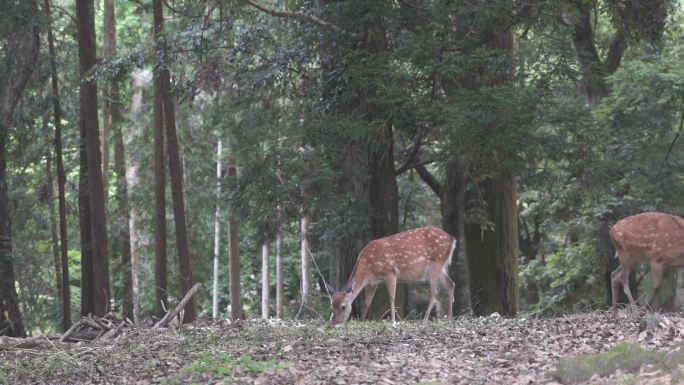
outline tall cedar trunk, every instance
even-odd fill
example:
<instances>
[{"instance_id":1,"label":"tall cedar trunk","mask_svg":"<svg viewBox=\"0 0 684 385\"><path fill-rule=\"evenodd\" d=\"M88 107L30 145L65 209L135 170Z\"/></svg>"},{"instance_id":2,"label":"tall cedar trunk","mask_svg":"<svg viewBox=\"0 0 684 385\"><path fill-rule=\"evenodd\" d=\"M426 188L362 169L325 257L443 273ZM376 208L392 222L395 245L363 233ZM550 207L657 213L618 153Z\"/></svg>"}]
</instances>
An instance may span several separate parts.
<instances>
[{"instance_id":1,"label":"tall cedar trunk","mask_svg":"<svg viewBox=\"0 0 684 385\"><path fill-rule=\"evenodd\" d=\"M110 154L109 153L109 142L111 130L111 126L114 124L112 114L112 103L116 100L113 94L112 88L116 81L110 81L105 84L103 110L102 161L103 184L105 192L108 191L109 167ZM103 56L105 60L111 60L116 54L116 31L114 5L114 0L104 0L104 20L103 25L104 39L104 47Z\"/></svg>"},{"instance_id":2,"label":"tall cedar trunk","mask_svg":"<svg viewBox=\"0 0 684 385\"><path fill-rule=\"evenodd\" d=\"M300 219L300 228L301 246L300 250L301 260L301 299L303 304L309 303L308 302L311 286L311 272L310 261L311 259L310 254L308 237L309 225L309 216L302 211Z\"/></svg>"},{"instance_id":3,"label":"tall cedar trunk","mask_svg":"<svg viewBox=\"0 0 684 385\"><path fill-rule=\"evenodd\" d=\"M60 270L62 275L61 279L62 287L60 291L61 297L62 330L65 331L71 326L71 313L68 255L68 247L65 190L66 178L63 164L62 147L62 140L61 109L59 93L58 77L54 44L54 39L51 21L48 21L48 43L51 79L53 112L55 131L54 135L55 159L57 174L59 213L60 255L61 266ZM50 0L44 0L44 10L48 18L51 19Z\"/></svg>"},{"instance_id":4,"label":"tall cedar trunk","mask_svg":"<svg viewBox=\"0 0 684 385\"><path fill-rule=\"evenodd\" d=\"M91 249L92 303L86 303L87 309L82 309L82 313L89 312L101 317L108 312L110 298L107 250L107 235L102 178L97 99L97 82L93 79L87 80L88 72L96 65L96 52L94 18L94 6L92 0L76 0L76 8L80 69L81 77L79 97L80 105L80 122L82 137L86 142L81 146L86 147L85 153L87 161L87 181L91 234Z\"/></svg>"},{"instance_id":5,"label":"tall cedar trunk","mask_svg":"<svg viewBox=\"0 0 684 385\"><path fill-rule=\"evenodd\" d=\"M78 200L81 260L81 316L87 316L94 313L94 300L93 296L94 288L92 269L91 217L90 212L88 184L88 171L87 152L85 144L85 137L84 126L80 124L79 129L80 140L79 147L79 187Z\"/></svg>"},{"instance_id":6,"label":"tall cedar trunk","mask_svg":"<svg viewBox=\"0 0 684 385\"><path fill-rule=\"evenodd\" d=\"M397 233L399 229L398 219L399 207L398 185L396 181L394 159L394 145L392 129L388 122L382 128L382 134L376 139L375 148L371 152L370 159L370 185L369 198L371 209L371 232L374 239ZM369 319L377 319L383 316L389 308L389 298L385 290L378 290L369 309ZM407 307L407 288L405 284L398 284L395 296L395 305L398 316L403 316Z\"/></svg>"},{"instance_id":7,"label":"tall cedar trunk","mask_svg":"<svg viewBox=\"0 0 684 385\"><path fill-rule=\"evenodd\" d=\"M371 122L381 121L385 123L377 127L375 136L370 144L368 168L370 179L369 195L371 236L375 239L399 232L399 196L395 173L393 132L391 122L375 101L378 85L370 83L362 87L360 98L360 110L366 121ZM366 6L372 16L363 27L365 55L374 62L379 61L383 63L387 61L387 46L385 26L381 11L370 1ZM389 301L386 290L378 290L374 298L369 311L369 317L376 320L389 310ZM407 302L407 290L405 284L398 284L395 296L395 306L400 317L405 314Z\"/></svg>"},{"instance_id":8,"label":"tall cedar trunk","mask_svg":"<svg viewBox=\"0 0 684 385\"><path fill-rule=\"evenodd\" d=\"M123 119L121 112L120 97L118 80L112 80L106 84L104 124L109 124L109 131L105 125L103 132L104 139L108 138L108 132L111 132L114 143L114 171L117 177L116 182L116 200L117 204L116 219L112 227L114 238L112 243L114 256L119 256L120 270L122 275L121 280L121 304L122 318L134 319L133 312L133 299L130 236L129 224L130 218L130 212L127 187L125 178L126 172L126 166L122 128ZM116 55L116 24L114 4L114 0L105 0L104 8L105 52L105 58L110 59ZM103 140L103 182L106 192L107 188L108 173L107 168L109 161L109 146L107 140ZM106 118L109 111L109 119Z\"/></svg>"},{"instance_id":9,"label":"tall cedar trunk","mask_svg":"<svg viewBox=\"0 0 684 385\"><path fill-rule=\"evenodd\" d=\"M0 127L0 335L16 337L23 337L26 335L23 324L19 307L15 283L14 260L11 241L11 231L8 198L8 194L6 153L7 131L9 127L9 121L6 116L1 116Z\"/></svg>"},{"instance_id":10,"label":"tall cedar trunk","mask_svg":"<svg viewBox=\"0 0 684 385\"><path fill-rule=\"evenodd\" d=\"M229 250L230 286L230 300L231 318L234 320L243 319L243 311L241 297L241 290L239 242L238 225L234 213L230 211L228 221ZM237 174L237 168L234 163L234 159L232 155L229 158L229 163L227 169L227 174L229 178L236 178Z\"/></svg>"},{"instance_id":11,"label":"tall cedar trunk","mask_svg":"<svg viewBox=\"0 0 684 385\"><path fill-rule=\"evenodd\" d=\"M282 233L279 228L276 235L276 316L279 320L284 318L284 264L282 252Z\"/></svg>"},{"instance_id":12,"label":"tall cedar trunk","mask_svg":"<svg viewBox=\"0 0 684 385\"><path fill-rule=\"evenodd\" d=\"M264 320L269 318L270 296L270 283L269 285L270 277L270 244L266 239L262 244L262 274L261 272L262 279L261 302L261 316Z\"/></svg>"},{"instance_id":13,"label":"tall cedar trunk","mask_svg":"<svg viewBox=\"0 0 684 385\"><path fill-rule=\"evenodd\" d=\"M182 182L183 180L177 137L174 102L171 91L170 74L164 57L165 48L161 47L161 65L158 69L161 85L162 101L163 99L164 124L166 136L167 151L173 206L177 250L179 266L179 277L182 297L192 288L192 272L189 247L187 237L187 230ZM159 44L159 35L163 29L163 12L161 0L154 0L153 4L154 12L155 35ZM195 320L197 316L197 306L196 297L192 296L184 309L183 323L187 323Z\"/></svg>"},{"instance_id":14,"label":"tall cedar trunk","mask_svg":"<svg viewBox=\"0 0 684 385\"><path fill-rule=\"evenodd\" d=\"M60 256L58 243L57 224L56 212L54 202L54 178L52 168L52 155L50 147L51 138L50 135L50 130L48 126L48 114L46 110L43 119L43 131L47 137L46 144L46 177L45 181L47 197L51 238L51 253L53 257L53 262L55 273L55 291L57 300L60 305L59 312L63 311L62 301L64 296L62 292L63 288ZM65 318L60 313L60 320Z\"/></svg>"},{"instance_id":15,"label":"tall cedar trunk","mask_svg":"<svg viewBox=\"0 0 684 385\"><path fill-rule=\"evenodd\" d=\"M141 241L140 216L139 212L134 202L130 201L130 210L129 225L131 260L131 278L133 309L133 320L137 325L139 317L139 286L138 282L140 261L139 252L139 246ZM142 106L143 96L143 88L150 82L149 72L141 70L133 71L133 94L130 111L130 116L131 128L125 131L125 142L129 146L140 136L143 128L139 123L140 111ZM132 194L136 189L140 181L139 172L140 162L133 152L131 157L126 158L126 178L127 191Z\"/></svg>"},{"instance_id":16,"label":"tall cedar trunk","mask_svg":"<svg viewBox=\"0 0 684 385\"><path fill-rule=\"evenodd\" d=\"M466 242L473 312L477 315L484 315L496 312L506 316L516 316L518 309L518 253L516 189L515 178L509 173L502 172L499 177L487 179L479 185L483 198L487 205L486 209L488 220L492 222L493 228L484 230L479 223L466 223Z\"/></svg>"},{"instance_id":17,"label":"tall cedar trunk","mask_svg":"<svg viewBox=\"0 0 684 385\"><path fill-rule=\"evenodd\" d=\"M162 316L167 308L168 298L167 248L166 240L167 234L166 221L165 181L164 126L164 118L162 84L161 74L155 70L154 81L153 111L154 119L154 164L155 186L155 291L156 298L155 307L155 315ZM161 5L160 1L154 1L154 37L157 44L161 34L161 21L163 17L161 13ZM157 57L161 56L161 47L157 46ZM162 66L162 62L157 65Z\"/></svg>"},{"instance_id":18,"label":"tall cedar trunk","mask_svg":"<svg viewBox=\"0 0 684 385\"><path fill-rule=\"evenodd\" d=\"M440 200L442 216L442 228L457 240L457 244L452 256L452 262L449 268L449 275L455 283L453 308L456 315L462 313L471 307L468 286L469 278L466 254L464 245L465 237L465 199L467 180L463 165L459 162L452 159L446 165L444 182L442 187Z\"/></svg>"},{"instance_id":19,"label":"tall cedar trunk","mask_svg":"<svg viewBox=\"0 0 684 385\"><path fill-rule=\"evenodd\" d=\"M216 178L216 204L214 228L214 248L213 271L212 305L212 318L216 318L218 315L219 291L219 270L220 248L220 230L221 232L220 219L221 186L220 182L221 174L221 164L222 142L219 138L217 142Z\"/></svg>"},{"instance_id":20,"label":"tall cedar trunk","mask_svg":"<svg viewBox=\"0 0 684 385\"><path fill-rule=\"evenodd\" d=\"M7 171L7 144L9 137L8 132L13 120L14 111L32 74L36 64L39 51L40 36L38 28L34 26L21 26L7 37L5 49L13 54L6 58L0 80L0 335L19 337L25 336L25 331L18 302L15 280L14 260L11 237L11 220L10 216ZM37 12L37 5L33 2L26 2L21 5L32 9L28 11Z\"/></svg>"}]
</instances>

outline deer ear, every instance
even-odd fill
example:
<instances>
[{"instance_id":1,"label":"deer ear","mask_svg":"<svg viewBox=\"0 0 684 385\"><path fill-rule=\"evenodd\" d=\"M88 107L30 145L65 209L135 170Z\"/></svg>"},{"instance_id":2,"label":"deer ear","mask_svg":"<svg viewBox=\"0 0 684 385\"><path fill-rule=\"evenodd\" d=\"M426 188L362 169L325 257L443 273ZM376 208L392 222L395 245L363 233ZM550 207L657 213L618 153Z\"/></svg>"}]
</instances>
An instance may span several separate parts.
<instances>
[{"instance_id":1,"label":"deer ear","mask_svg":"<svg viewBox=\"0 0 684 385\"><path fill-rule=\"evenodd\" d=\"M337 290L333 289L326 281L325 286L326 290L329 295L333 295L336 291Z\"/></svg>"}]
</instances>

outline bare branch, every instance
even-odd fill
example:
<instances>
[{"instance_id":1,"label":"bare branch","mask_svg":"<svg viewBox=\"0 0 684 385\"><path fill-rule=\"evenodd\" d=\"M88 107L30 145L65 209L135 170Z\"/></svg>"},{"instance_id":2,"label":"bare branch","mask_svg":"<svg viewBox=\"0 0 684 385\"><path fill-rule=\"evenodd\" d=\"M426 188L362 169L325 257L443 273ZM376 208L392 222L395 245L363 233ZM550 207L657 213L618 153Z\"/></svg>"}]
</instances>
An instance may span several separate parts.
<instances>
[{"instance_id":1,"label":"bare branch","mask_svg":"<svg viewBox=\"0 0 684 385\"><path fill-rule=\"evenodd\" d=\"M316 16L297 12L283 11L279 11L267 8L267 7L252 0L245 0L248 4L272 16L277 17L294 18L306 21L340 34L351 36L356 36L356 35L336 25L321 19Z\"/></svg>"},{"instance_id":2,"label":"bare branch","mask_svg":"<svg viewBox=\"0 0 684 385\"><path fill-rule=\"evenodd\" d=\"M415 169L423 181L434 191L436 195L441 197L442 186L436 178L426 169L424 165L420 164L415 166Z\"/></svg>"},{"instance_id":3,"label":"bare branch","mask_svg":"<svg viewBox=\"0 0 684 385\"><path fill-rule=\"evenodd\" d=\"M419 128L417 133L413 140L413 144L407 157L403 164L395 171L395 175L399 175L405 172L411 168L416 166L410 166L416 157L420 149L421 143L426 131L425 129Z\"/></svg>"}]
</instances>

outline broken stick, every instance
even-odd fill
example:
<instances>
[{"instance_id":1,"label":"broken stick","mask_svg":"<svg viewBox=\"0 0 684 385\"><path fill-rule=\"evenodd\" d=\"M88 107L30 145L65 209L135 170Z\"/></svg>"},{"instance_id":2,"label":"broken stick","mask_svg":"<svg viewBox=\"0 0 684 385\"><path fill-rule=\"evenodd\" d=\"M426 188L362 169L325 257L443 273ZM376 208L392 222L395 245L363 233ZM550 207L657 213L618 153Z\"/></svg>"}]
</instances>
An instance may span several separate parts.
<instances>
[{"instance_id":1,"label":"broken stick","mask_svg":"<svg viewBox=\"0 0 684 385\"><path fill-rule=\"evenodd\" d=\"M153 328L156 329L162 327L166 327L171 320L178 315L179 312L186 306L190 299L194 296L201 286L201 283L196 283L187 293L178 305L177 305L173 311L167 312L165 316L161 320L155 324Z\"/></svg>"}]
</instances>

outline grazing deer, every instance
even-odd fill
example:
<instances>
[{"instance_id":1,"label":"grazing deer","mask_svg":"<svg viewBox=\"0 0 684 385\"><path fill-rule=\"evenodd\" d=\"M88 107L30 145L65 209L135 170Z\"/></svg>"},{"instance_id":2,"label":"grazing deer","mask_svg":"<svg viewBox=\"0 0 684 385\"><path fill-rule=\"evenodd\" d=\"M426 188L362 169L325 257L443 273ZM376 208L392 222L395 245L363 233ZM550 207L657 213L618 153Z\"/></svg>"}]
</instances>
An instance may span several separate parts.
<instances>
[{"instance_id":1,"label":"grazing deer","mask_svg":"<svg viewBox=\"0 0 684 385\"><path fill-rule=\"evenodd\" d=\"M449 297L448 316L452 316L454 282L449 278L446 271L456 245L456 240L447 233L435 227L424 227L403 232L372 241L361 250L353 271L345 287L338 292L326 284L332 306L334 323L345 323L350 314L352 302L365 287L365 301L362 313L362 319L366 318L373 297L379 283L384 282L387 288L390 303L392 322L395 323L395 309L394 302L397 282L408 283L429 280L431 289L431 296L429 305L423 320L427 321L437 297L439 283L446 290Z\"/></svg>"},{"instance_id":2,"label":"grazing deer","mask_svg":"<svg viewBox=\"0 0 684 385\"><path fill-rule=\"evenodd\" d=\"M616 256L621 264L611 275L612 297L612 310L616 311L618 296L618 288L620 283L632 306L636 306L629 287L629 276L635 267L643 263L648 263L651 271L653 291L648 302L650 307L661 286L663 267L677 268L678 284L679 288L684 282L684 219L669 214L654 212L646 212L622 219L610 228L610 236L616 251Z\"/></svg>"}]
</instances>

